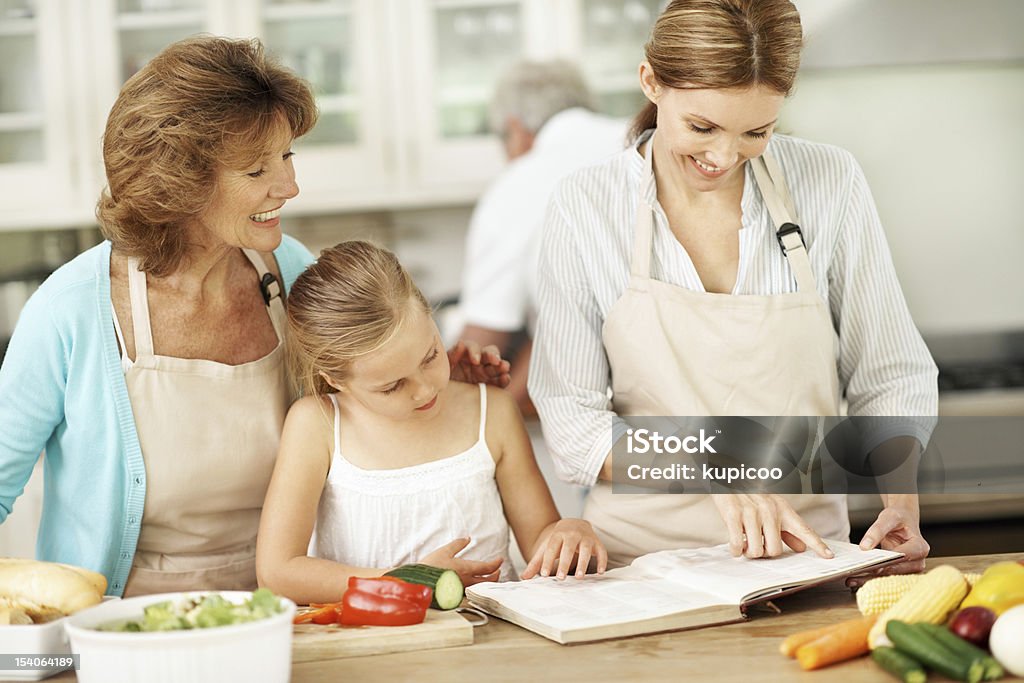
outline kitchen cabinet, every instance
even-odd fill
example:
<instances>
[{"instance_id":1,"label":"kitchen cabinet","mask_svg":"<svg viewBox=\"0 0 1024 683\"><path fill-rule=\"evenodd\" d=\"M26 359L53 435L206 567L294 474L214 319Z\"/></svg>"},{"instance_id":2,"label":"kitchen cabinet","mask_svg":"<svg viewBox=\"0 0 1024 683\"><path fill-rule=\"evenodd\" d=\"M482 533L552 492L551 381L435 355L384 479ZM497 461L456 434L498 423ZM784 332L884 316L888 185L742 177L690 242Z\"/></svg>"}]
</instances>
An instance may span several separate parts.
<instances>
[{"instance_id":1,"label":"kitchen cabinet","mask_svg":"<svg viewBox=\"0 0 1024 683\"><path fill-rule=\"evenodd\" d=\"M75 203L77 185L66 154L71 144L69 118L73 106L69 98L68 55L65 37L70 29L65 23L60 0L0 0L0 185L3 189L3 210L0 214L1 222L57 223L68 218L70 209Z\"/></svg>"},{"instance_id":2,"label":"kitchen cabinet","mask_svg":"<svg viewBox=\"0 0 1024 683\"><path fill-rule=\"evenodd\" d=\"M598 110L613 116L628 118L637 113L645 101L639 87L638 65L644 60L644 46L654 23L669 0L569 0L565 14L565 38L568 42L567 55L578 62L596 96Z\"/></svg>"},{"instance_id":3,"label":"kitchen cabinet","mask_svg":"<svg viewBox=\"0 0 1024 683\"><path fill-rule=\"evenodd\" d=\"M516 59L568 58L580 62L605 112L629 116L641 102L635 74L649 27L665 0L77 0L0 0L0 179L5 189L5 210L0 216L0 229L91 225L96 198L104 185L100 142L107 114L123 82L170 42L201 32L237 37L258 37L282 62L306 78L315 90L322 115L316 129L295 145L301 194L291 206L297 214L471 204L505 164L501 142L489 129L488 106L497 77Z\"/></svg>"}]
</instances>

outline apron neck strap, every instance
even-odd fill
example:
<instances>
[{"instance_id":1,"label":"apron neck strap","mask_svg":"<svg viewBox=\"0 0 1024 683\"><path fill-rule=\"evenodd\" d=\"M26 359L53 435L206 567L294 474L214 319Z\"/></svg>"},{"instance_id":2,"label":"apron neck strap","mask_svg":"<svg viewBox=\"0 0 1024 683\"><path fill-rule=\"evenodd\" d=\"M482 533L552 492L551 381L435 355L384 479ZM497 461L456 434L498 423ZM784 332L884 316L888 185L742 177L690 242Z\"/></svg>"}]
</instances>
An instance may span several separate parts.
<instances>
[{"instance_id":1,"label":"apron neck strap","mask_svg":"<svg viewBox=\"0 0 1024 683\"><path fill-rule=\"evenodd\" d=\"M129 294L131 306L133 331L137 359L142 355L154 355L153 342L148 302L146 274L138 268L138 258L128 257L128 272ZM283 289L279 280L267 267L261 255L253 250L243 248L243 252L257 271L263 296L268 308L268 313L279 342L283 340L286 315L282 300Z\"/></svg>"},{"instance_id":2,"label":"apron neck strap","mask_svg":"<svg viewBox=\"0 0 1024 683\"><path fill-rule=\"evenodd\" d=\"M794 204L780 167L771 155L766 151L761 156L750 161L756 182L776 229L776 236L784 255L787 259L797 283L798 291L805 292L816 292L815 280L811 268L802 232L799 226Z\"/></svg>"},{"instance_id":3,"label":"apron neck strap","mask_svg":"<svg viewBox=\"0 0 1024 683\"><path fill-rule=\"evenodd\" d=\"M283 303L283 289L279 278L269 271L261 254L255 250L244 248L243 252L257 271L264 300L268 308L269 315L279 341L283 341L284 327L286 315Z\"/></svg>"},{"instance_id":4,"label":"apron neck strap","mask_svg":"<svg viewBox=\"0 0 1024 683\"><path fill-rule=\"evenodd\" d=\"M756 182L776 228L776 236L797 282L799 292L816 292L816 286L802 234L798 225L795 206L780 167L769 153L765 152L761 157L750 160ZM633 248L630 271L633 280L646 280L650 278L650 265L653 237L653 207L649 205L648 198L654 193L653 150L654 132L646 143L643 174L639 189L639 198L635 219Z\"/></svg>"},{"instance_id":5,"label":"apron neck strap","mask_svg":"<svg viewBox=\"0 0 1024 683\"><path fill-rule=\"evenodd\" d=\"M646 152L644 162L644 170L639 188L640 194L635 218L634 235L634 243L631 264L631 276L635 279L646 280L650 278L650 264L653 236L653 207L648 205L648 198L652 193L655 182L653 170L653 146L654 132L646 143Z\"/></svg>"},{"instance_id":6,"label":"apron neck strap","mask_svg":"<svg viewBox=\"0 0 1024 683\"><path fill-rule=\"evenodd\" d=\"M128 281L136 362L143 356L152 356L154 352L148 302L147 284L145 272L139 269L139 260L135 257L128 257Z\"/></svg>"}]
</instances>

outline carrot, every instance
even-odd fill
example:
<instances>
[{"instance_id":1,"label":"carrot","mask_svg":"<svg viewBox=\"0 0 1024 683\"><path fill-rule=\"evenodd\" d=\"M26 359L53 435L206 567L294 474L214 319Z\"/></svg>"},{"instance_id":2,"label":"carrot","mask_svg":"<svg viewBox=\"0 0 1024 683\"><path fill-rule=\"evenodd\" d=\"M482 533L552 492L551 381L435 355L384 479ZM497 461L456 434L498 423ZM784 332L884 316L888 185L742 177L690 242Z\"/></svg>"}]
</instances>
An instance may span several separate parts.
<instances>
[{"instance_id":1,"label":"carrot","mask_svg":"<svg viewBox=\"0 0 1024 683\"><path fill-rule=\"evenodd\" d=\"M798 648L796 657L803 670L812 670L869 653L868 635L878 616L878 614L866 617L842 622L836 625L826 634Z\"/></svg>"},{"instance_id":2,"label":"carrot","mask_svg":"<svg viewBox=\"0 0 1024 683\"><path fill-rule=\"evenodd\" d=\"M797 650L802 646L813 641L830 632L836 628L836 624L831 624L826 626L814 629L799 632L786 637L782 642L780 646L780 651L783 655L795 658Z\"/></svg>"}]
</instances>

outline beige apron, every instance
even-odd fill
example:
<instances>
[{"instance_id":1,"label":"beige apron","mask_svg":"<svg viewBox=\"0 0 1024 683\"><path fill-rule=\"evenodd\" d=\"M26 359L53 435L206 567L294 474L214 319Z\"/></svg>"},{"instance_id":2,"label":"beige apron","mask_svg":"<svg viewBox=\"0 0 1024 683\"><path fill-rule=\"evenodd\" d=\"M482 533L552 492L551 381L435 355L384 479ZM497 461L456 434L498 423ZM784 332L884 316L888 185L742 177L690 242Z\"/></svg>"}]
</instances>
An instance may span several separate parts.
<instances>
[{"instance_id":1,"label":"beige apron","mask_svg":"<svg viewBox=\"0 0 1024 683\"><path fill-rule=\"evenodd\" d=\"M137 269L137 260L129 260L129 289L137 357L125 376L146 471L146 496L137 549L123 596L187 590L253 590L257 585L255 569L255 544L260 512L272 472L289 399L282 344L285 316L279 285L269 301L268 312L278 338L276 349L258 360L234 366L203 359L186 359L154 355L145 274ZM267 268L258 252L244 250L262 280Z\"/></svg>"},{"instance_id":2,"label":"beige apron","mask_svg":"<svg viewBox=\"0 0 1024 683\"><path fill-rule=\"evenodd\" d=\"M640 202L637 210L629 286L607 314L602 337L611 368L614 410L618 415L653 416L816 416L839 415L839 395L836 362L837 339L827 306L818 294L801 234L783 231L778 234L799 287L797 292L778 295L736 295L700 292L658 281L650 277L655 201L652 146L648 144ZM601 481L589 492L583 517L592 523L606 545L613 565L626 564L637 556L658 550L728 543L727 529L710 496L703 494L613 494L610 482ZM786 495L796 511L824 538L847 539L850 531L845 495ZM791 200L779 167L767 156L751 160L757 184L777 228L796 221Z\"/></svg>"}]
</instances>

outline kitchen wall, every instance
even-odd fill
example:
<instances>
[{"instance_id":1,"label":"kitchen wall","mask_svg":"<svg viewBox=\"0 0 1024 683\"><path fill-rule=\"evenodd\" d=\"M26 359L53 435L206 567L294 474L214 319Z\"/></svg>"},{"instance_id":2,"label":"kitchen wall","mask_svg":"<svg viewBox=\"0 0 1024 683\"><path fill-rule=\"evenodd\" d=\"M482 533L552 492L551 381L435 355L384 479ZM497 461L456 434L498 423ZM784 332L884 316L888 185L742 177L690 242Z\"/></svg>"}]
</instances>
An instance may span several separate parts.
<instances>
[{"instance_id":1,"label":"kitchen wall","mask_svg":"<svg viewBox=\"0 0 1024 683\"><path fill-rule=\"evenodd\" d=\"M1020 158L1024 150L1024 126L1020 125L1024 104L1024 65L983 63L918 66L899 66L807 71L801 75L796 92L784 111L782 129L804 138L840 145L853 152L863 167L873 191L908 303L919 327L926 332L956 332L1024 327L1024 219L1018 207L1023 174Z\"/></svg>"}]
</instances>

